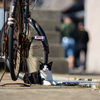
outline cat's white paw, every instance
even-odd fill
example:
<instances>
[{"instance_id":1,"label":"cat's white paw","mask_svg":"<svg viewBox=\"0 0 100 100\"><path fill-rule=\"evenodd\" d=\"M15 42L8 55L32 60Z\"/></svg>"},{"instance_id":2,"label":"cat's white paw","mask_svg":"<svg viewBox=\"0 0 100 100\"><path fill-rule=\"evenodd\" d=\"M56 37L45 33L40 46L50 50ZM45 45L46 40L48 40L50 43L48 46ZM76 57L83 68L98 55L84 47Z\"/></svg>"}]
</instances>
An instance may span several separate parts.
<instances>
[{"instance_id":1,"label":"cat's white paw","mask_svg":"<svg viewBox=\"0 0 100 100\"><path fill-rule=\"evenodd\" d=\"M43 85L51 85L51 82L47 81L43 81Z\"/></svg>"},{"instance_id":2,"label":"cat's white paw","mask_svg":"<svg viewBox=\"0 0 100 100\"><path fill-rule=\"evenodd\" d=\"M57 83L58 82L54 81L53 80L52 85L57 85Z\"/></svg>"}]
</instances>

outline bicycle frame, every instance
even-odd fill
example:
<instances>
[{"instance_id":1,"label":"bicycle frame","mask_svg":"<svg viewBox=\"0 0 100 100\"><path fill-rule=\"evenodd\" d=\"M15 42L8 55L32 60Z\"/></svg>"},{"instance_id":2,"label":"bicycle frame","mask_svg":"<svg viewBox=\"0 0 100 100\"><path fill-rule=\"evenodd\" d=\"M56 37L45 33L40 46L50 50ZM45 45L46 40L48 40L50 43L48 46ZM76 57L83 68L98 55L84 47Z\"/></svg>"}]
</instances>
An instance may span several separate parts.
<instances>
[{"instance_id":1,"label":"bicycle frame","mask_svg":"<svg viewBox=\"0 0 100 100\"><path fill-rule=\"evenodd\" d=\"M22 10L21 14L22 13L22 19L24 24L24 26L22 26L24 29L23 30L27 30L27 24L28 24L28 21L30 19L30 13L29 13L29 0L26 0L26 4L24 4L22 3L23 0L20 0L20 1L22 4L21 4L21 10ZM14 14L15 14L16 5L17 5L17 0L12 0L11 6L10 9L11 9L10 11L12 12L9 12L8 25L11 25L14 24ZM34 27L38 32L43 34L42 35L45 33L43 32L42 28L37 23L35 20L33 21L34 26L36 26L36 27ZM47 40L45 41L47 45L48 44ZM25 33L25 31L21 33ZM37 26L39 27L36 29ZM24 7L26 7L24 8ZM23 12L25 12L23 13ZM24 10L24 11L23 11ZM37 24L37 25L36 25ZM40 34L39 34L40 35Z\"/></svg>"}]
</instances>

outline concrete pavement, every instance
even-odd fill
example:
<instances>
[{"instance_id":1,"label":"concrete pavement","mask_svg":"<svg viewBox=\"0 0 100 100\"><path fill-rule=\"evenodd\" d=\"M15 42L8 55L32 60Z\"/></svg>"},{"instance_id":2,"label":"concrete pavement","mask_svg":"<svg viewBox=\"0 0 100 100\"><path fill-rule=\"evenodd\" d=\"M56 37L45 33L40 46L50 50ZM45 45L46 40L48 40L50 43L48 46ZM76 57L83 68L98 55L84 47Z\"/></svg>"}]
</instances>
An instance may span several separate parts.
<instances>
[{"instance_id":1,"label":"concrete pavement","mask_svg":"<svg viewBox=\"0 0 100 100\"><path fill-rule=\"evenodd\" d=\"M35 85L31 85L31 87L27 87L23 85L23 81L19 79L16 81L12 81L9 74L5 74L4 78L3 79L0 83L0 85L2 84L9 83L22 83L18 85L6 85L2 87L3 86L0 86L0 96L0 100L34 100L32 99L37 100L64 100L68 99L66 100L81 100L79 99L83 100L87 99L88 100L100 100L100 89L93 89L89 87L82 87L78 85L79 86L68 86L63 85L51 86ZM73 81L73 78L74 80L76 76L76 80L77 82L78 78L87 79L85 78L90 78L98 80L100 79L100 75L95 76L89 75L91 76L85 75L87 76L83 75L84 76L78 75L67 75L63 74L65 75L59 74L53 74L54 79L60 79L60 81L65 80L63 81L70 80L68 81ZM0 75L1 77L1 73Z\"/></svg>"}]
</instances>

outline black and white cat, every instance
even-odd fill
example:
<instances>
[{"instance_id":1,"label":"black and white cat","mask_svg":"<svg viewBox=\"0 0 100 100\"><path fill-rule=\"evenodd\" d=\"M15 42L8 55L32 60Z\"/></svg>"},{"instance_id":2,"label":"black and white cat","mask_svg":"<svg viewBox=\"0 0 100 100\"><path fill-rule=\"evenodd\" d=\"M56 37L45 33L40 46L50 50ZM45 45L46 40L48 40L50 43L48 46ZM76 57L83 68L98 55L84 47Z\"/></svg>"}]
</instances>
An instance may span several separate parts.
<instances>
[{"instance_id":1,"label":"black and white cat","mask_svg":"<svg viewBox=\"0 0 100 100\"><path fill-rule=\"evenodd\" d=\"M21 75L19 75L19 78L23 79L23 80L25 83L29 83L28 79L27 78L28 76L29 79L31 83L32 84L36 84L49 85L56 85L56 83L53 79L51 70L52 64L54 62L47 63L49 64L45 64L41 62L40 63L40 67L39 71L31 73L27 73L27 76L26 78L26 76L25 74L23 78L21 78Z\"/></svg>"},{"instance_id":2,"label":"black and white cat","mask_svg":"<svg viewBox=\"0 0 100 100\"><path fill-rule=\"evenodd\" d=\"M40 67L40 75L41 79L45 79L43 81L43 85L56 85L56 83L53 79L51 70L52 64L53 62L48 63L50 64L43 64L41 61L40 64L41 62Z\"/></svg>"}]
</instances>

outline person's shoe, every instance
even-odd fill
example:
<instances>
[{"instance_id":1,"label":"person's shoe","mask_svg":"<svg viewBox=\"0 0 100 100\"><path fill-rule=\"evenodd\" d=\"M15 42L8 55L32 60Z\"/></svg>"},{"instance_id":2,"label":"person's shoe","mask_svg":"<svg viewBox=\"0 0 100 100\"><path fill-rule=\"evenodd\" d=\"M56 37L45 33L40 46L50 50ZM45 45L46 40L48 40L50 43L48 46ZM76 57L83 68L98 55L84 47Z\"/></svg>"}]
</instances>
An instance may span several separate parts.
<instances>
[{"instance_id":1,"label":"person's shoe","mask_svg":"<svg viewBox=\"0 0 100 100\"><path fill-rule=\"evenodd\" d=\"M78 69L78 72L81 73L84 71L84 65L80 65Z\"/></svg>"},{"instance_id":2,"label":"person's shoe","mask_svg":"<svg viewBox=\"0 0 100 100\"><path fill-rule=\"evenodd\" d=\"M73 69L73 73L76 74L80 74L85 73L84 66L82 64L80 67L76 68Z\"/></svg>"},{"instance_id":3,"label":"person's shoe","mask_svg":"<svg viewBox=\"0 0 100 100\"><path fill-rule=\"evenodd\" d=\"M73 68L69 68L69 74L73 73Z\"/></svg>"}]
</instances>

